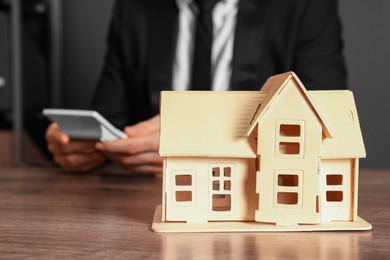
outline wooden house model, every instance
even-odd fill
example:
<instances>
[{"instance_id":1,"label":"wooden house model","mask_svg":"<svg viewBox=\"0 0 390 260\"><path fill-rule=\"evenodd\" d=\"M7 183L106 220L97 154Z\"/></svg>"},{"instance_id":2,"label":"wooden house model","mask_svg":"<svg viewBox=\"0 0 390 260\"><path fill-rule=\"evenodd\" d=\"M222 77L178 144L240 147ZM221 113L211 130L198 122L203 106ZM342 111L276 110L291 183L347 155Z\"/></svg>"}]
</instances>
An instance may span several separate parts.
<instances>
[{"instance_id":1,"label":"wooden house model","mask_svg":"<svg viewBox=\"0 0 390 260\"><path fill-rule=\"evenodd\" d=\"M371 225L357 216L359 159L366 156L356 108L352 92L348 90L324 91L307 91L293 71L271 77L259 91L232 91L228 92L190 91L181 92L167 91L161 93L161 113L160 154L164 159L162 205L157 208L152 228L155 232L192 232L321 230L362 230L371 229Z\"/></svg>"}]
</instances>

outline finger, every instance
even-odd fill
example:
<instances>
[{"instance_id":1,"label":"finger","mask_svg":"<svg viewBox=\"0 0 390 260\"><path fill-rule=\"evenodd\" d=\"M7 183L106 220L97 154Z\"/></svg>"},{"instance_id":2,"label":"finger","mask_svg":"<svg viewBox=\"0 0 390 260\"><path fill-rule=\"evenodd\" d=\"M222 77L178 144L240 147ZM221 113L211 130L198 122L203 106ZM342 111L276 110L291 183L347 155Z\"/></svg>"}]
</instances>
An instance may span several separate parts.
<instances>
[{"instance_id":1,"label":"finger","mask_svg":"<svg viewBox=\"0 0 390 260\"><path fill-rule=\"evenodd\" d=\"M130 137L145 135L152 133L156 131L159 131L160 127L160 117L161 116L157 115L149 119L138 123L132 126L127 126L124 131Z\"/></svg>"},{"instance_id":2,"label":"finger","mask_svg":"<svg viewBox=\"0 0 390 260\"><path fill-rule=\"evenodd\" d=\"M86 153L86 154L95 152L96 151L95 146L96 142L94 141L87 141L75 140L71 140L68 145L64 146L63 145L63 150L62 150L64 154L79 153Z\"/></svg>"},{"instance_id":3,"label":"finger","mask_svg":"<svg viewBox=\"0 0 390 260\"><path fill-rule=\"evenodd\" d=\"M48 143L48 150L52 153L57 155L61 155L85 153L88 154L96 151L95 148L95 141L89 141L73 140L69 140L71 141L67 144Z\"/></svg>"},{"instance_id":4,"label":"finger","mask_svg":"<svg viewBox=\"0 0 390 260\"><path fill-rule=\"evenodd\" d=\"M146 152L154 152L158 151L159 147L159 132L154 133L146 136L142 136L124 139L114 141L110 142L98 143L95 146L97 150L107 153L118 154L134 154Z\"/></svg>"},{"instance_id":5,"label":"finger","mask_svg":"<svg viewBox=\"0 0 390 260\"><path fill-rule=\"evenodd\" d=\"M163 158L159 156L159 154L155 152L145 152L147 153L142 153L129 156L127 155L107 155L108 158L114 162L115 162L123 166L128 166L128 167L132 166L143 165L162 165L163 163Z\"/></svg>"},{"instance_id":6,"label":"finger","mask_svg":"<svg viewBox=\"0 0 390 260\"><path fill-rule=\"evenodd\" d=\"M163 170L163 168L162 166L148 165L136 165L138 166L124 167L124 168L127 172L131 173L154 174L162 174Z\"/></svg>"},{"instance_id":7,"label":"finger","mask_svg":"<svg viewBox=\"0 0 390 260\"><path fill-rule=\"evenodd\" d=\"M58 124L54 123L51 123L48 128L45 134L45 137L48 143L67 144L70 140L69 136L62 132L59 127Z\"/></svg>"},{"instance_id":8,"label":"finger","mask_svg":"<svg viewBox=\"0 0 390 260\"><path fill-rule=\"evenodd\" d=\"M63 155L55 156L54 161L58 164L64 169L72 169L75 171L77 171L82 168L89 165L94 165L104 160L104 156L98 153L92 153L90 154L77 154Z\"/></svg>"},{"instance_id":9,"label":"finger","mask_svg":"<svg viewBox=\"0 0 390 260\"><path fill-rule=\"evenodd\" d=\"M96 153L84 154L75 154L65 155L55 156L54 161L59 165L60 165L63 170L69 172L80 172L87 171L91 169L96 167L101 164L105 161L105 157L102 154L94 152Z\"/></svg>"}]
</instances>

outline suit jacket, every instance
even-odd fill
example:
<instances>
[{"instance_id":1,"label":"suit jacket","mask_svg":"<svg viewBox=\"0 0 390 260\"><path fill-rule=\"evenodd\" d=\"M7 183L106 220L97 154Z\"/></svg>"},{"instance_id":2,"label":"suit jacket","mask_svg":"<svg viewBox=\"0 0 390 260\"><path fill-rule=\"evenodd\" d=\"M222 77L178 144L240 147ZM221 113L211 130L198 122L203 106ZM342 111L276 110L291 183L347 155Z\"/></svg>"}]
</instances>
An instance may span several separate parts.
<instances>
[{"instance_id":1,"label":"suit jacket","mask_svg":"<svg viewBox=\"0 0 390 260\"><path fill-rule=\"evenodd\" d=\"M340 22L337 11L337 0L240 0L238 11L232 63L231 90L258 90L269 76L291 70L297 73L307 89L346 89L346 70L342 52L343 46ZM101 78L93 99L93 107L119 127L149 118L158 112L160 91L171 89L173 59L177 33L178 11L175 0L117 0L114 10L108 37L108 47Z\"/></svg>"}]
</instances>

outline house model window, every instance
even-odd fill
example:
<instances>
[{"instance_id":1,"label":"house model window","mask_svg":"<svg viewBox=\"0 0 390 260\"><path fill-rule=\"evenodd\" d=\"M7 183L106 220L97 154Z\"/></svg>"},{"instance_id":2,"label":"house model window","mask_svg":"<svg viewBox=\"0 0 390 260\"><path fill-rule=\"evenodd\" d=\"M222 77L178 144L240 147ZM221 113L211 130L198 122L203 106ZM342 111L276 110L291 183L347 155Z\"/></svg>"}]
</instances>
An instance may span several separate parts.
<instances>
[{"instance_id":1,"label":"house model window","mask_svg":"<svg viewBox=\"0 0 390 260\"><path fill-rule=\"evenodd\" d=\"M274 181L276 185L274 185L274 207L285 207L302 208L302 171L274 171Z\"/></svg>"},{"instance_id":2,"label":"house model window","mask_svg":"<svg viewBox=\"0 0 390 260\"><path fill-rule=\"evenodd\" d=\"M304 148L304 121L278 120L276 124L276 128L275 141L276 141L275 148L275 157L286 157L303 158Z\"/></svg>"},{"instance_id":3,"label":"house model window","mask_svg":"<svg viewBox=\"0 0 390 260\"><path fill-rule=\"evenodd\" d=\"M174 172L174 176L173 181L174 193L173 203L177 206L193 206L194 204L194 199L193 195L194 191L194 172L183 172L179 171L181 172Z\"/></svg>"},{"instance_id":4,"label":"house model window","mask_svg":"<svg viewBox=\"0 0 390 260\"><path fill-rule=\"evenodd\" d=\"M325 188L326 192L326 199L327 205L332 206L330 205L336 206L342 204L344 204L344 193L345 187L344 182L345 174L343 173L328 173L326 176L326 184Z\"/></svg>"}]
</instances>

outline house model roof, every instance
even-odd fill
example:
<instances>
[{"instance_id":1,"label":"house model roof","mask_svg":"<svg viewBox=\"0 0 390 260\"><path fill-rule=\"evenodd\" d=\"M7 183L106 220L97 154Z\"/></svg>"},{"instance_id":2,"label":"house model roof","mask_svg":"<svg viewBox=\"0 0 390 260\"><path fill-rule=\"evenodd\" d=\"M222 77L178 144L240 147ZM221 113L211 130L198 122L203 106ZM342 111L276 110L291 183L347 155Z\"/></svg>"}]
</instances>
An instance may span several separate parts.
<instances>
[{"instance_id":1,"label":"house model roof","mask_svg":"<svg viewBox=\"0 0 390 260\"><path fill-rule=\"evenodd\" d=\"M269 78L261 89L262 91L266 91L267 95L262 104L259 108L255 115L248 132L248 137L259 121L259 120L267 111L271 107L273 102L277 97L279 93L283 91L289 81L293 81L300 91L305 99L312 108L313 112L317 117L322 125L324 135L328 138L333 138L333 135L328 126L326 122L320 112L312 101L301 81L299 79L294 72L289 72L281 74Z\"/></svg>"},{"instance_id":2,"label":"house model roof","mask_svg":"<svg viewBox=\"0 0 390 260\"><path fill-rule=\"evenodd\" d=\"M348 90L328 91L307 91L294 73L290 72L271 77L260 91L231 91L221 92L199 91L162 91L161 96L161 109L160 156L240 157L245 158L256 158L255 140L251 133L258 123L260 118L272 107L272 102L284 88L289 81L293 80L295 85L300 91L322 126L323 136L320 157L325 158L358 158L365 157L365 149L359 123L358 116L352 92Z\"/></svg>"},{"instance_id":3,"label":"house model roof","mask_svg":"<svg viewBox=\"0 0 390 260\"><path fill-rule=\"evenodd\" d=\"M211 156L215 157L222 156L252 158L256 157L254 145L246 135L248 128L254 113L265 97L266 93L259 91L232 91L222 92L200 91L163 91L161 94L161 110L160 155L165 156Z\"/></svg>"},{"instance_id":4,"label":"house model roof","mask_svg":"<svg viewBox=\"0 0 390 260\"><path fill-rule=\"evenodd\" d=\"M352 91L346 90L334 90L332 91L308 91L308 94L322 114L333 134L335 138L329 139L323 139L322 144L321 152L320 156L323 158L362 158L366 156L365 148L363 140L356 107Z\"/></svg>"}]
</instances>

